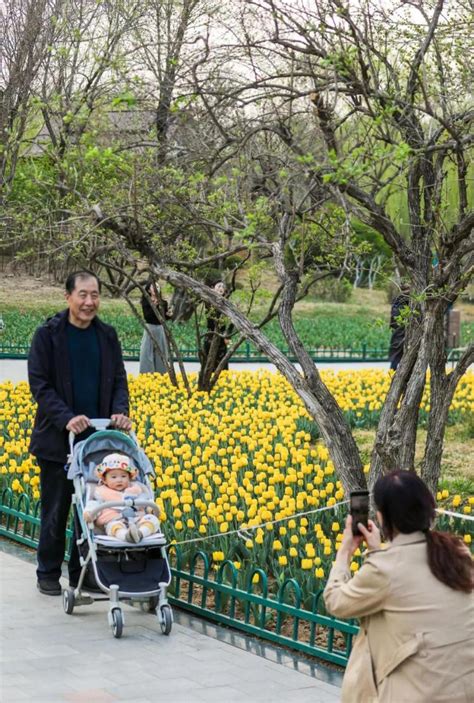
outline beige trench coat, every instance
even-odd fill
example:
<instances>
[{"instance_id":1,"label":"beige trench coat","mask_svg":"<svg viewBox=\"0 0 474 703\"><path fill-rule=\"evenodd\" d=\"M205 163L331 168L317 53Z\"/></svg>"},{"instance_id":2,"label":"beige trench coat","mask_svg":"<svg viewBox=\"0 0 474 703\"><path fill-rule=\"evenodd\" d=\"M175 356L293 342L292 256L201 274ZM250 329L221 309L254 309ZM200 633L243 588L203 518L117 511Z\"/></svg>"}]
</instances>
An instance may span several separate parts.
<instances>
[{"instance_id":1,"label":"beige trench coat","mask_svg":"<svg viewBox=\"0 0 474 703\"><path fill-rule=\"evenodd\" d=\"M344 678L341 703L474 703L474 603L471 595L449 588L434 577L428 566L426 539L422 531L407 535L400 534L384 549L370 551L362 568L351 578L349 569L339 564L333 565L324 594L325 603L330 613L339 618L360 618L360 632L356 638Z\"/></svg>"}]
</instances>

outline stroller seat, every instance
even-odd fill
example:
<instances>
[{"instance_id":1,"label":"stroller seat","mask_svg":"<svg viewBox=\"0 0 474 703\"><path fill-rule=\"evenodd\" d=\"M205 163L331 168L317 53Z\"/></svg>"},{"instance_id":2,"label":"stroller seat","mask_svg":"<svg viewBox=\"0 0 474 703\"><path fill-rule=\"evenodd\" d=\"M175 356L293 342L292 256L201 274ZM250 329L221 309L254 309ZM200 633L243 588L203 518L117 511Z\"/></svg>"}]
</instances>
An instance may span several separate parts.
<instances>
[{"instance_id":1,"label":"stroller seat","mask_svg":"<svg viewBox=\"0 0 474 703\"><path fill-rule=\"evenodd\" d=\"M145 546L166 546L166 537L161 533L155 533L145 538L138 543L134 543L123 541L108 535L100 535L96 533L94 536L94 543L111 548L139 548Z\"/></svg>"},{"instance_id":2,"label":"stroller seat","mask_svg":"<svg viewBox=\"0 0 474 703\"><path fill-rule=\"evenodd\" d=\"M157 508L150 479L155 475L150 460L139 446L136 437L111 429L100 429L95 423L110 422L106 420L90 421L98 431L74 446L70 437L71 454L67 477L74 482L74 515L78 546L81 558L81 586L63 591L63 608L70 616L76 606L89 604L95 600L103 600L103 594L97 599L90 595L83 597L82 583L89 568L98 586L110 598L108 618L114 637L121 638L124 622L121 601L146 603L147 611L156 613L162 631L166 636L170 632L173 620L172 611L167 599L167 588L171 581L171 571L166 548L167 542L159 524L160 512ZM98 491L97 467L111 451L126 454L138 470L138 475L133 480L141 484L146 490L134 493L131 501L113 498L108 500L106 495L100 495ZM106 510L121 512L125 522L138 521L142 511L155 513L158 520L152 527L159 530L137 543L125 541L106 534L105 527L113 517L102 512ZM86 506L90 516L87 521L84 517ZM102 514L103 520L97 518Z\"/></svg>"}]
</instances>

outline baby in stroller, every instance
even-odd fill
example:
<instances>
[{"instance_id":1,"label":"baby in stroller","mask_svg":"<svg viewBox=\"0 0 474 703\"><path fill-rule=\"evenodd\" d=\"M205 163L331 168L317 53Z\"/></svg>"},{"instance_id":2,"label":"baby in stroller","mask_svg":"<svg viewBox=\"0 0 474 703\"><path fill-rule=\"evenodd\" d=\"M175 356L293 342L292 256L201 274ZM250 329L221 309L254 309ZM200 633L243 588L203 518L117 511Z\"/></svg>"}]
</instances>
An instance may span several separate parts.
<instances>
[{"instance_id":1,"label":"baby in stroller","mask_svg":"<svg viewBox=\"0 0 474 703\"><path fill-rule=\"evenodd\" d=\"M73 501L74 509L75 535L81 558L81 574L77 586L63 590L63 605L65 613L72 615L76 607L91 604L105 597L89 595L83 585L87 572L92 574L100 590L110 600L108 617L114 637L121 638L124 621L122 602L137 603L157 615L162 632L167 636L171 630L173 620L172 611L167 599L167 588L171 581L171 571L167 555L165 535L161 532L159 507L155 501L150 480L154 475L153 467L133 433L127 434L109 428L110 419L90 420L95 432L81 442L74 444L74 435L69 435L70 449L68 478L73 481L74 489Z\"/></svg>"},{"instance_id":2,"label":"baby in stroller","mask_svg":"<svg viewBox=\"0 0 474 703\"><path fill-rule=\"evenodd\" d=\"M106 534L122 541L137 543L160 530L160 524L158 518L150 512L146 512L142 509L133 512L127 505L127 498L133 499L139 497L152 500L153 498L147 486L135 480L139 471L131 463L129 456L118 453L111 453L106 456L96 468L98 484L90 487L83 515L86 522L91 523L91 512L103 502L112 501L124 501L124 507L106 508L97 515L94 524L105 530ZM133 518L127 517L129 510Z\"/></svg>"}]
</instances>

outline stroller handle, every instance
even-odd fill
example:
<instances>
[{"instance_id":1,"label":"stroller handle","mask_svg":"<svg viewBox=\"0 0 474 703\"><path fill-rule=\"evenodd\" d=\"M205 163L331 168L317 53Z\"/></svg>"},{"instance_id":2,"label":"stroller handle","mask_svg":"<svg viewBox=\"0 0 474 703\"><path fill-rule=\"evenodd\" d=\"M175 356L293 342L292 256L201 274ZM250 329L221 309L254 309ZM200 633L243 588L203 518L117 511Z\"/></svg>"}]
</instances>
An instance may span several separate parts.
<instances>
[{"instance_id":1,"label":"stroller handle","mask_svg":"<svg viewBox=\"0 0 474 703\"><path fill-rule=\"evenodd\" d=\"M93 419L89 419L91 427L98 431L107 429L110 427L112 420L109 418L97 418ZM72 457L74 445L74 441L76 436L74 432L69 432L68 438L69 444L70 454ZM136 436L133 430L131 430L127 433L136 441Z\"/></svg>"},{"instance_id":2,"label":"stroller handle","mask_svg":"<svg viewBox=\"0 0 474 703\"><path fill-rule=\"evenodd\" d=\"M128 504L123 501L107 501L87 511L90 516L90 522L93 522L96 518L104 509L113 508L126 508ZM133 500L133 507L140 508L150 508L153 513L159 518L161 513L159 506L152 501L143 499L141 500Z\"/></svg>"}]
</instances>

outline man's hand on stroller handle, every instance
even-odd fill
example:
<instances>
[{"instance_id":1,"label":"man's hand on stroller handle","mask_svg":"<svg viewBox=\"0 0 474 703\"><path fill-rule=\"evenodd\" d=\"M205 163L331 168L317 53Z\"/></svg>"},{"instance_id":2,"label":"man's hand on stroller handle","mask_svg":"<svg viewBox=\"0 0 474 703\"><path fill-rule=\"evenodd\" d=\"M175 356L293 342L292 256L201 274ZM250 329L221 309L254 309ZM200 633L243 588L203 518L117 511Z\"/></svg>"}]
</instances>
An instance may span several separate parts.
<instances>
[{"instance_id":1,"label":"man's hand on stroller handle","mask_svg":"<svg viewBox=\"0 0 474 703\"><path fill-rule=\"evenodd\" d=\"M129 417L123 414L113 414L111 417L111 422L115 428L126 431L130 431L132 428L132 423Z\"/></svg>"},{"instance_id":2,"label":"man's hand on stroller handle","mask_svg":"<svg viewBox=\"0 0 474 703\"><path fill-rule=\"evenodd\" d=\"M79 434L87 429L91 425L90 421L88 417L84 415L77 415L68 422L66 426L66 430L75 434Z\"/></svg>"},{"instance_id":3,"label":"man's hand on stroller handle","mask_svg":"<svg viewBox=\"0 0 474 703\"><path fill-rule=\"evenodd\" d=\"M86 415L77 415L68 422L65 429L69 432L75 435L80 434L88 428L94 425L94 420L89 419ZM132 429L132 423L128 416L121 414L113 414L110 419L110 425L120 430L129 431Z\"/></svg>"}]
</instances>

